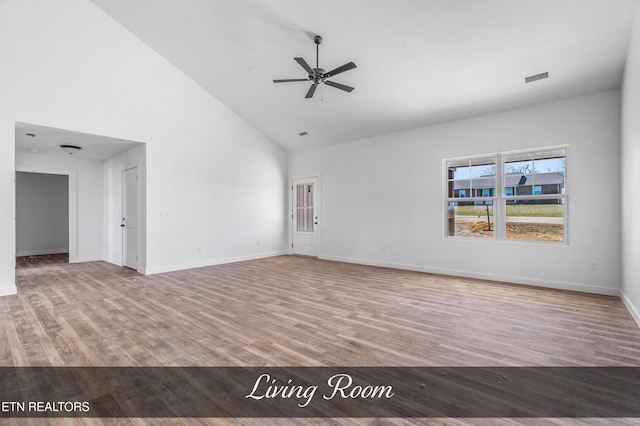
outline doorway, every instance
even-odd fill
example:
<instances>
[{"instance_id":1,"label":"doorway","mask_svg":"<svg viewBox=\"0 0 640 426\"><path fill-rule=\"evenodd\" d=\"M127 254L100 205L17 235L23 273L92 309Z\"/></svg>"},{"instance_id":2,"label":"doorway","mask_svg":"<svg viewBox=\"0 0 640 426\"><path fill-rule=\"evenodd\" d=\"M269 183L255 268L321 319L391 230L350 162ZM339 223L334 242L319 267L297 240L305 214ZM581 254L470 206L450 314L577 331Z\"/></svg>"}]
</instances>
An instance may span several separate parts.
<instances>
[{"instance_id":1,"label":"doorway","mask_svg":"<svg viewBox=\"0 0 640 426\"><path fill-rule=\"evenodd\" d=\"M137 167L133 167L122 172L122 220L121 224L122 232L122 251L123 257L122 262L123 266L137 270L139 265L139 176Z\"/></svg>"},{"instance_id":2,"label":"doorway","mask_svg":"<svg viewBox=\"0 0 640 426\"><path fill-rule=\"evenodd\" d=\"M77 204L76 191L76 172L72 170L53 169L37 167L16 167L16 255L20 256L52 253L65 247L53 247L52 241L60 242L64 239L66 243L69 263L75 262L77 258L76 218ZM44 216L32 222L27 218L36 212L31 211L33 206L29 207L29 213L26 213L25 209L29 203L38 201L19 200L24 194L25 189L32 185L20 189L20 175L35 177L42 185L44 180L48 182L61 178L66 182L66 192L60 187L59 197L66 197L66 210L63 205L56 208L57 212L51 214L57 217L55 226L59 226L56 232L57 237L43 238L41 233L34 234L34 226L43 227L43 223L48 221L50 208L42 207L40 214ZM57 223L66 219L66 224L61 225ZM35 194L31 193L27 198L33 198ZM61 229L66 236L60 234ZM60 198L55 203L60 204ZM21 196L18 191L24 192Z\"/></svg>"},{"instance_id":3,"label":"doorway","mask_svg":"<svg viewBox=\"0 0 640 426\"><path fill-rule=\"evenodd\" d=\"M69 198L68 175L20 172L16 172L16 256L28 256L62 254L69 254Z\"/></svg>"},{"instance_id":4,"label":"doorway","mask_svg":"<svg viewBox=\"0 0 640 426\"><path fill-rule=\"evenodd\" d=\"M319 180L316 176L312 178L296 179L292 179L292 252L295 254L317 257L319 252L320 238L320 211Z\"/></svg>"}]
</instances>

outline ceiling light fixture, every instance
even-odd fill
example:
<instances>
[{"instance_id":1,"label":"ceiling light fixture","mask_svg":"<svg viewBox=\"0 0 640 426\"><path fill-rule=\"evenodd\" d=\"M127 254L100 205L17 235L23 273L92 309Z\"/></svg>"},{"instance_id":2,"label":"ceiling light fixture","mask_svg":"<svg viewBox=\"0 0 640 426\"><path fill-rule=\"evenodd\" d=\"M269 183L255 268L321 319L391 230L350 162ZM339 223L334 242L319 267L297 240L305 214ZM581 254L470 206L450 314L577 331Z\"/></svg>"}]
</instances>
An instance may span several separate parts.
<instances>
[{"instance_id":1,"label":"ceiling light fixture","mask_svg":"<svg viewBox=\"0 0 640 426\"><path fill-rule=\"evenodd\" d=\"M72 155L80 151L82 148L78 146L72 145L60 145L60 148L64 150L67 153L71 155Z\"/></svg>"},{"instance_id":2,"label":"ceiling light fixture","mask_svg":"<svg viewBox=\"0 0 640 426\"><path fill-rule=\"evenodd\" d=\"M534 75L527 77L525 77L525 83L529 83L540 80L544 79L549 78L549 73L547 72L543 72L545 73L542 73Z\"/></svg>"}]
</instances>

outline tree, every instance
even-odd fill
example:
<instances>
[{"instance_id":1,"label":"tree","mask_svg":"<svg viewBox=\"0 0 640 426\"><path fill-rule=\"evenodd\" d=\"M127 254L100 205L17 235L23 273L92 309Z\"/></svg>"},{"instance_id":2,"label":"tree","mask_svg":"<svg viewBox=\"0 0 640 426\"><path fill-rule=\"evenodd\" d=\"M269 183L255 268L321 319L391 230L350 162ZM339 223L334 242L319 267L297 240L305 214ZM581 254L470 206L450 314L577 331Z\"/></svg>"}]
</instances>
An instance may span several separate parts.
<instances>
[{"instance_id":1,"label":"tree","mask_svg":"<svg viewBox=\"0 0 640 426\"><path fill-rule=\"evenodd\" d=\"M519 163L515 165L510 165L506 168L505 173L506 174L528 174L532 173L532 169L530 161L525 163Z\"/></svg>"},{"instance_id":2,"label":"tree","mask_svg":"<svg viewBox=\"0 0 640 426\"><path fill-rule=\"evenodd\" d=\"M484 176L495 176L496 174L496 168L495 164L491 164L493 165L489 165L484 168L481 173L481 177Z\"/></svg>"}]
</instances>

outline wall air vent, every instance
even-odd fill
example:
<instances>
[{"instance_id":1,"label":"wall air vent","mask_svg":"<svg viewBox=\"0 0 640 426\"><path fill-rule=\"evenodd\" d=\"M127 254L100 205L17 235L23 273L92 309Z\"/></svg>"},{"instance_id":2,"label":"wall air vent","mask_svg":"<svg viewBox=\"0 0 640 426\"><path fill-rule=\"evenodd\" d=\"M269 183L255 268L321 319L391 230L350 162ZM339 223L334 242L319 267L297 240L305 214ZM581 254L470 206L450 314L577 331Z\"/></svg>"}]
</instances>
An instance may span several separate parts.
<instances>
[{"instance_id":1,"label":"wall air vent","mask_svg":"<svg viewBox=\"0 0 640 426\"><path fill-rule=\"evenodd\" d=\"M543 72L545 73L542 73L526 77L525 78L525 83L529 83L540 80L544 79L549 78L549 73L547 72Z\"/></svg>"}]
</instances>

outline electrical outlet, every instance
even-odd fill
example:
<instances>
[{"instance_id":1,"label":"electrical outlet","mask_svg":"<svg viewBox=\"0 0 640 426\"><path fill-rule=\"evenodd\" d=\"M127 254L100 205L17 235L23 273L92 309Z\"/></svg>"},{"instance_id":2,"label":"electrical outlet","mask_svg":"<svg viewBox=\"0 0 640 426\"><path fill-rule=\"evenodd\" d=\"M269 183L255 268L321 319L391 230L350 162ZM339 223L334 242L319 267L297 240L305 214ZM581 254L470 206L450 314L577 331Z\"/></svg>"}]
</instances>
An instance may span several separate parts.
<instances>
[{"instance_id":1,"label":"electrical outlet","mask_svg":"<svg viewBox=\"0 0 640 426\"><path fill-rule=\"evenodd\" d=\"M198 246L198 251L199 253L203 253L204 251L204 247L202 246Z\"/></svg>"},{"instance_id":2,"label":"electrical outlet","mask_svg":"<svg viewBox=\"0 0 640 426\"><path fill-rule=\"evenodd\" d=\"M597 263L593 260L589 262L589 269L591 270L595 270L593 271L597 270Z\"/></svg>"},{"instance_id":3,"label":"electrical outlet","mask_svg":"<svg viewBox=\"0 0 640 426\"><path fill-rule=\"evenodd\" d=\"M261 246L261 241L259 240L256 241L257 246Z\"/></svg>"}]
</instances>

